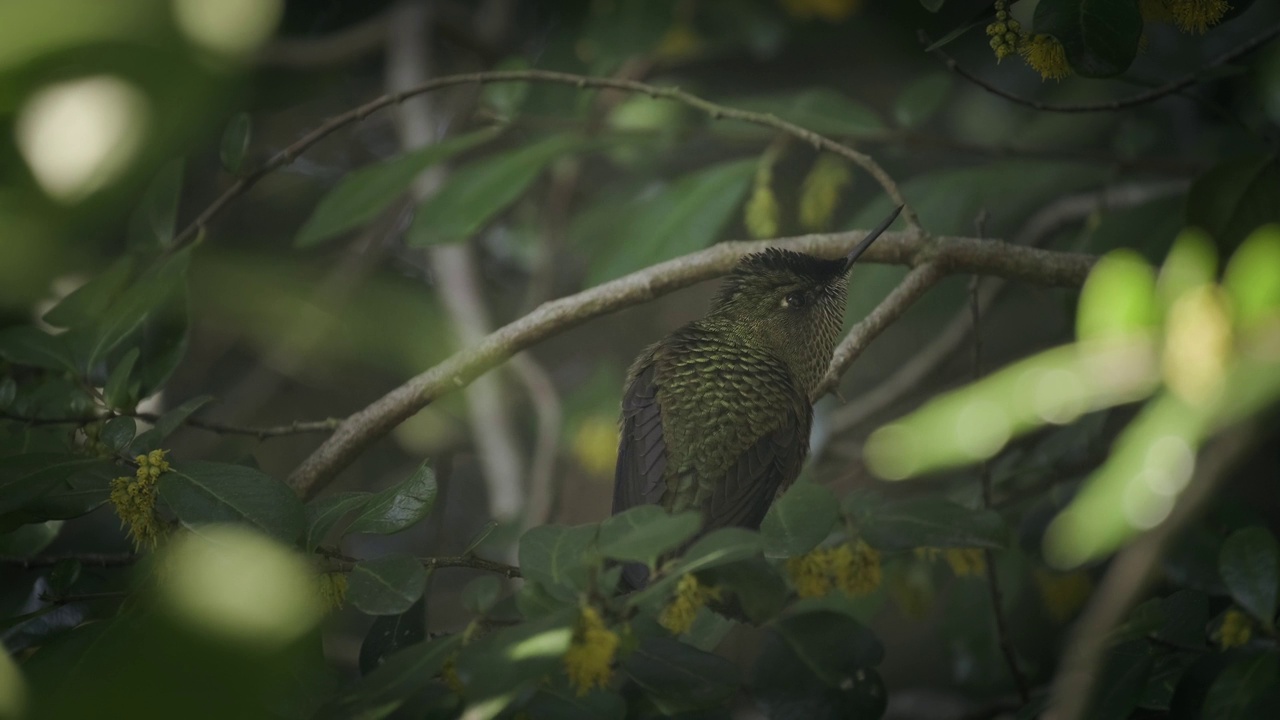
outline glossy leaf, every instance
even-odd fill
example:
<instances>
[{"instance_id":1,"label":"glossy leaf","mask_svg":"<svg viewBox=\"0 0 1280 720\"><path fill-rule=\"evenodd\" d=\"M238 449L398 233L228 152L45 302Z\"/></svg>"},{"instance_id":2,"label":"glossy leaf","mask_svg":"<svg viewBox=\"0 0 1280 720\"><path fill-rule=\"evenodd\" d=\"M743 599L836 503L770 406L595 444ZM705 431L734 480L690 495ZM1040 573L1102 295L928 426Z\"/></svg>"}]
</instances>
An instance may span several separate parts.
<instances>
[{"instance_id":1,"label":"glossy leaf","mask_svg":"<svg viewBox=\"0 0 1280 720\"><path fill-rule=\"evenodd\" d=\"M194 461L174 462L172 471L161 475L157 484L160 500L188 527L220 522L240 522L288 543L294 543L302 533L304 519L302 507L295 494L287 485L255 469L239 465Z\"/></svg>"},{"instance_id":2,"label":"glossy leaf","mask_svg":"<svg viewBox=\"0 0 1280 720\"><path fill-rule=\"evenodd\" d=\"M1219 558L1219 569L1222 579L1235 601L1268 628L1273 627L1280 590L1280 550L1274 537L1266 528L1254 526L1238 530L1227 537L1221 548Z\"/></svg>"},{"instance_id":3,"label":"glossy leaf","mask_svg":"<svg viewBox=\"0 0 1280 720\"><path fill-rule=\"evenodd\" d=\"M361 674L366 676L386 662L389 657L400 650L422 643L426 638L426 620L425 599L419 599L406 612L396 615L381 615L376 617L365 636L360 648L359 659L359 666Z\"/></svg>"},{"instance_id":4,"label":"glossy leaf","mask_svg":"<svg viewBox=\"0 0 1280 720\"><path fill-rule=\"evenodd\" d=\"M792 556L804 554L818 545L829 535L839 518L839 502L833 493L825 487L810 482L797 482L772 504L761 524L760 531L766 544L766 553L779 556Z\"/></svg>"},{"instance_id":5,"label":"glossy leaf","mask_svg":"<svg viewBox=\"0 0 1280 720\"><path fill-rule=\"evenodd\" d=\"M309 552L319 545L338 522L349 513L366 506L373 495L365 492L342 492L317 498L307 503L304 508L306 528L303 540L303 549Z\"/></svg>"},{"instance_id":6,"label":"glossy leaf","mask_svg":"<svg viewBox=\"0 0 1280 720\"><path fill-rule=\"evenodd\" d=\"M131 450L131 454L143 454L159 448L165 439L179 428L194 413L212 401L214 397L205 395L192 398L161 415L152 428L138 435L134 441Z\"/></svg>"},{"instance_id":7,"label":"glossy leaf","mask_svg":"<svg viewBox=\"0 0 1280 720\"><path fill-rule=\"evenodd\" d=\"M219 159L222 166L227 172L233 175L238 174L242 166L251 139L251 120L249 114L242 111L232 115L223 132L219 148Z\"/></svg>"},{"instance_id":8,"label":"glossy leaf","mask_svg":"<svg viewBox=\"0 0 1280 720\"><path fill-rule=\"evenodd\" d=\"M552 595L561 597L567 589L574 595L578 589L585 589L589 562L586 558L596 537L597 527L593 525L569 527L558 525L546 525L530 529L521 538L518 552L519 564L525 577L538 582Z\"/></svg>"},{"instance_id":9,"label":"glossy leaf","mask_svg":"<svg viewBox=\"0 0 1280 720\"><path fill-rule=\"evenodd\" d=\"M680 546L697 532L701 524L700 514L696 512L685 512L672 515L656 505L642 505L617 515L612 516L601 523L597 547L603 557L638 562L652 566L660 556Z\"/></svg>"},{"instance_id":10,"label":"glossy leaf","mask_svg":"<svg viewBox=\"0 0 1280 720\"><path fill-rule=\"evenodd\" d=\"M392 534L409 528L430 514L437 495L437 487L434 470L424 462L409 478L374 495L347 528L348 533L361 533Z\"/></svg>"},{"instance_id":11,"label":"glossy leaf","mask_svg":"<svg viewBox=\"0 0 1280 720\"><path fill-rule=\"evenodd\" d=\"M1136 2L1115 2L1111 0L1041 0L1037 5L1034 17L1035 32L1053 35L1062 45L1068 61L1075 72L1084 77L1112 77L1125 71L1135 59L1142 31L1143 21Z\"/></svg>"},{"instance_id":12,"label":"glossy leaf","mask_svg":"<svg viewBox=\"0 0 1280 720\"><path fill-rule=\"evenodd\" d=\"M1008 529L1000 516L993 511L967 508L941 498L925 497L885 503L859 523L859 530L870 545L883 551L892 552L921 547L980 548L998 548L1006 546Z\"/></svg>"},{"instance_id":13,"label":"glossy leaf","mask_svg":"<svg viewBox=\"0 0 1280 720\"><path fill-rule=\"evenodd\" d=\"M413 180L425 169L493 138L496 134L491 131L481 131L440 142L351 172L323 197L299 232L293 244L298 247L309 247L337 237L346 232L364 225L374 219L408 189Z\"/></svg>"},{"instance_id":14,"label":"glossy leaf","mask_svg":"<svg viewBox=\"0 0 1280 720\"><path fill-rule=\"evenodd\" d=\"M117 409L125 409L131 404L130 377L136 362L140 354L139 348L135 347L130 349L122 359L112 369L103 391L103 396L108 406Z\"/></svg>"},{"instance_id":15,"label":"glossy leaf","mask_svg":"<svg viewBox=\"0 0 1280 720\"><path fill-rule=\"evenodd\" d=\"M134 440L138 421L131 417L116 417L108 420L103 424L98 440L109 450L113 453L123 453Z\"/></svg>"},{"instance_id":16,"label":"glossy leaf","mask_svg":"<svg viewBox=\"0 0 1280 720\"><path fill-rule=\"evenodd\" d=\"M397 615L407 612L423 595L426 585L427 571L417 559L408 555L395 554L358 562L349 575L346 599L359 611L372 615Z\"/></svg>"},{"instance_id":17,"label":"glossy leaf","mask_svg":"<svg viewBox=\"0 0 1280 720\"><path fill-rule=\"evenodd\" d=\"M407 235L407 243L416 247L462 241L471 237L522 194L552 161L568 154L580 147L582 141L570 136L553 136L544 140L509 151L489 156L456 170L437 193L418 207Z\"/></svg>"}]
</instances>

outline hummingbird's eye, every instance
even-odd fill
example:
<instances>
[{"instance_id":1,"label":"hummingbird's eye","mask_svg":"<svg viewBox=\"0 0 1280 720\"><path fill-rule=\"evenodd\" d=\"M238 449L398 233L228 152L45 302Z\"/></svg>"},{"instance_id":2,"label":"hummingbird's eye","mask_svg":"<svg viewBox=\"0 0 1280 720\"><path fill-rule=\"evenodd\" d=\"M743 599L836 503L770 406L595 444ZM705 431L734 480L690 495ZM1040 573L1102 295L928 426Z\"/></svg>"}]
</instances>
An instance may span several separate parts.
<instances>
[{"instance_id":1,"label":"hummingbird's eye","mask_svg":"<svg viewBox=\"0 0 1280 720\"><path fill-rule=\"evenodd\" d=\"M805 294L798 292L788 293L782 300L781 306L786 309L800 309L806 307L808 303L808 299Z\"/></svg>"}]
</instances>

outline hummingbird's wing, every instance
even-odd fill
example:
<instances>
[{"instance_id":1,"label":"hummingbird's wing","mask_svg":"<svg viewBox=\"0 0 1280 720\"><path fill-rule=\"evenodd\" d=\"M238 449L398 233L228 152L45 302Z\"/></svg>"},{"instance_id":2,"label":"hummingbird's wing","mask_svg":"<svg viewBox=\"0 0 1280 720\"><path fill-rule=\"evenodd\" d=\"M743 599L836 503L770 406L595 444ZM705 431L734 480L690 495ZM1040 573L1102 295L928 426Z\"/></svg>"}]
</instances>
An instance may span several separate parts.
<instances>
[{"instance_id":1,"label":"hummingbird's wing","mask_svg":"<svg viewBox=\"0 0 1280 720\"><path fill-rule=\"evenodd\" d=\"M757 529L779 490L788 487L799 475L806 455L811 421L811 411L806 404L799 403L785 415L785 421L773 431L764 435L739 455L719 482L714 483L714 490L703 509L705 530L723 527L742 527Z\"/></svg>"},{"instance_id":2,"label":"hummingbird's wing","mask_svg":"<svg viewBox=\"0 0 1280 720\"><path fill-rule=\"evenodd\" d=\"M660 503L666 487L663 481L667 460L661 411L654 380L655 366L651 363L638 372L626 389L623 399L621 436L616 468L612 513L616 514L640 505Z\"/></svg>"}]
</instances>

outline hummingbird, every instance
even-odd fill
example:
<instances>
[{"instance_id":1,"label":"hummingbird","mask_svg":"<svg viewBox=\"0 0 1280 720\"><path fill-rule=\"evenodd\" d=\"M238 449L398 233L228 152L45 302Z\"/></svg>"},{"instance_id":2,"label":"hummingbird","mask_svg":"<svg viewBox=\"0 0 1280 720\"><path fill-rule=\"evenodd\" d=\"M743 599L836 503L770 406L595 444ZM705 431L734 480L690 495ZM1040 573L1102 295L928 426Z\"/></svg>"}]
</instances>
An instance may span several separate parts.
<instances>
[{"instance_id":1,"label":"hummingbird","mask_svg":"<svg viewBox=\"0 0 1280 720\"><path fill-rule=\"evenodd\" d=\"M699 535L724 527L758 528L774 498L796 481L807 454L812 420L812 398L831 361L843 323L849 272L856 259L891 225L901 210L901 205L842 259L828 260L798 252L774 248L744 256L721 285L708 312L645 349L630 367L622 401L620 442L616 465L612 515L643 504L657 504L672 513L694 509L703 516ZM637 590L647 584L647 568L631 563L623 568L623 584Z\"/></svg>"}]
</instances>

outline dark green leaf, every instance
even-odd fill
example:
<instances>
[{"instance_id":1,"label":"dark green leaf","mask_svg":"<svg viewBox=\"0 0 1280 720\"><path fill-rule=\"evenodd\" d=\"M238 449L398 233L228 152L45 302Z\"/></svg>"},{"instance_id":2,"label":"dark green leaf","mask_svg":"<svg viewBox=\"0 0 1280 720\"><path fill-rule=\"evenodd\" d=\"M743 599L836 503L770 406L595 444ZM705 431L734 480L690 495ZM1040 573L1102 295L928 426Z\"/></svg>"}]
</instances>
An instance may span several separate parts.
<instances>
[{"instance_id":1,"label":"dark green leaf","mask_svg":"<svg viewBox=\"0 0 1280 720\"><path fill-rule=\"evenodd\" d=\"M1041 0L1037 6L1034 17L1035 32L1051 35L1061 43L1072 68L1083 77L1110 77L1118 75L1128 69L1136 55L1143 25L1137 2L1108 0Z\"/></svg>"},{"instance_id":2,"label":"dark green leaf","mask_svg":"<svg viewBox=\"0 0 1280 720\"><path fill-rule=\"evenodd\" d=\"M792 612L776 620L772 626L816 676L831 687L838 687L847 682L862 668L877 665L884 657L884 647L871 631L847 614L828 610L815 610L806 612Z\"/></svg>"},{"instance_id":3,"label":"dark green leaf","mask_svg":"<svg viewBox=\"0 0 1280 720\"><path fill-rule=\"evenodd\" d=\"M461 241L470 238L497 214L521 196L548 164L581 146L580 139L568 136L552 136L541 141L510 151L492 155L455 171L437 193L419 206L407 235L408 244L417 247Z\"/></svg>"},{"instance_id":4,"label":"dark green leaf","mask_svg":"<svg viewBox=\"0 0 1280 720\"><path fill-rule=\"evenodd\" d=\"M1175 689L1190 666L1198 657L1196 652L1174 652L1158 653L1154 658L1153 665L1138 705L1143 708L1161 710L1171 710Z\"/></svg>"},{"instance_id":5,"label":"dark green leaf","mask_svg":"<svg viewBox=\"0 0 1280 720\"><path fill-rule=\"evenodd\" d=\"M221 522L242 522L288 543L296 541L303 531L303 509L297 497L287 485L255 469L239 465L192 461L175 463L172 471L161 475L158 482L159 497L184 525L191 526Z\"/></svg>"},{"instance_id":6,"label":"dark green leaf","mask_svg":"<svg viewBox=\"0 0 1280 720\"><path fill-rule=\"evenodd\" d=\"M521 538L518 552L519 564L525 577L538 582L553 596L562 597L568 589L570 597L586 587L589 563L599 562L589 553L597 532L597 525L585 525L570 527L558 525L546 525L530 529Z\"/></svg>"},{"instance_id":7,"label":"dark green leaf","mask_svg":"<svg viewBox=\"0 0 1280 720\"><path fill-rule=\"evenodd\" d=\"M1206 696L1201 715L1205 720L1251 720L1255 718L1275 717L1280 710L1280 658L1273 651L1241 659L1226 667L1215 679Z\"/></svg>"},{"instance_id":8,"label":"dark green leaf","mask_svg":"<svg viewBox=\"0 0 1280 720\"><path fill-rule=\"evenodd\" d=\"M346 533L361 533L392 534L407 529L431 513L437 494L437 487L434 470L425 461L409 478L374 495L348 527Z\"/></svg>"},{"instance_id":9,"label":"dark green leaf","mask_svg":"<svg viewBox=\"0 0 1280 720\"><path fill-rule=\"evenodd\" d=\"M109 353L150 319L159 314L185 287L187 269L190 255L189 250L181 250L148 269L120 294L118 298L106 309L98 323L93 328L92 338L87 347L85 367L91 369Z\"/></svg>"},{"instance_id":10,"label":"dark green leaf","mask_svg":"<svg viewBox=\"0 0 1280 720\"><path fill-rule=\"evenodd\" d=\"M139 348L135 347L130 349L111 371L103 392L104 398L108 407L115 409L123 409L132 406L134 399L130 396L129 385L130 376L140 354Z\"/></svg>"},{"instance_id":11,"label":"dark green leaf","mask_svg":"<svg viewBox=\"0 0 1280 720\"><path fill-rule=\"evenodd\" d=\"M411 696L420 690L425 682L438 674L446 661L461 643L462 635L453 635L414 645L397 652L339 696L334 702L322 710L319 716L323 718L381 718L391 714Z\"/></svg>"},{"instance_id":12,"label":"dark green leaf","mask_svg":"<svg viewBox=\"0 0 1280 720\"><path fill-rule=\"evenodd\" d=\"M839 519L839 501L828 488L808 482L796 482L770 507L759 529L766 543L766 553L782 556L801 555L813 549L827 537Z\"/></svg>"},{"instance_id":13,"label":"dark green leaf","mask_svg":"<svg viewBox=\"0 0 1280 720\"><path fill-rule=\"evenodd\" d=\"M563 599L553 596L538 582L526 579L516 593L515 600L518 610L527 619L537 619L556 612L566 609L574 604L575 599Z\"/></svg>"},{"instance_id":14,"label":"dark green leaf","mask_svg":"<svg viewBox=\"0 0 1280 720\"><path fill-rule=\"evenodd\" d=\"M641 606L662 601L672 592L682 575L709 569L759 556L763 552L764 540L759 533L733 527L718 529L697 540L668 571L664 576L628 598L628 605Z\"/></svg>"},{"instance_id":15,"label":"dark green leaf","mask_svg":"<svg viewBox=\"0 0 1280 720\"><path fill-rule=\"evenodd\" d=\"M1143 695L1153 664L1153 657L1148 643L1144 640L1133 640L1111 649L1106 658L1094 695L1095 699L1088 717L1100 720L1120 720L1129 716Z\"/></svg>"},{"instance_id":16,"label":"dark green leaf","mask_svg":"<svg viewBox=\"0 0 1280 720\"><path fill-rule=\"evenodd\" d=\"M500 524L495 520L489 520L472 538L464 549L462 555L470 554L478 548Z\"/></svg>"},{"instance_id":17,"label":"dark green leaf","mask_svg":"<svg viewBox=\"0 0 1280 720\"><path fill-rule=\"evenodd\" d=\"M953 84L951 75L939 72L923 75L906 85L898 96L893 109L895 119L902 127L913 128L918 127L929 121L945 104Z\"/></svg>"},{"instance_id":18,"label":"dark green leaf","mask_svg":"<svg viewBox=\"0 0 1280 720\"><path fill-rule=\"evenodd\" d=\"M343 180L324 196L299 232L294 242L296 247L309 247L334 238L373 220L407 190L412 182L427 168L489 140L496 136L493 131L484 130L441 142L351 172Z\"/></svg>"},{"instance_id":19,"label":"dark green leaf","mask_svg":"<svg viewBox=\"0 0 1280 720\"><path fill-rule=\"evenodd\" d=\"M42 316L44 321L54 326L68 329L88 327L98 320L103 313L123 290L132 274L134 264L132 256L127 255L116 260L102 272L95 276L62 299Z\"/></svg>"},{"instance_id":20,"label":"dark green leaf","mask_svg":"<svg viewBox=\"0 0 1280 720\"><path fill-rule=\"evenodd\" d=\"M506 121L516 117L531 89L530 84L526 82L496 82L483 85L481 96L484 103L491 108L498 117ZM520 56L512 56L502 61L492 69L499 71L525 70L529 68L528 60Z\"/></svg>"},{"instance_id":21,"label":"dark green leaf","mask_svg":"<svg viewBox=\"0 0 1280 720\"><path fill-rule=\"evenodd\" d=\"M660 556L680 546L697 532L701 524L701 515L696 512L685 512L672 515L656 505L642 505L607 519L601 523L598 541L599 552L605 558L638 562L653 566Z\"/></svg>"},{"instance_id":22,"label":"dark green leaf","mask_svg":"<svg viewBox=\"0 0 1280 720\"><path fill-rule=\"evenodd\" d=\"M373 494L362 492L342 492L317 498L307 503L304 508L306 528L303 541L304 550L310 552L321 543L333 527L347 514L367 505Z\"/></svg>"},{"instance_id":23,"label":"dark green leaf","mask_svg":"<svg viewBox=\"0 0 1280 720\"><path fill-rule=\"evenodd\" d=\"M561 720L623 720L628 712L625 700L615 693L597 690L582 695L554 680L540 687L537 692L522 709L531 718L543 718Z\"/></svg>"},{"instance_id":24,"label":"dark green leaf","mask_svg":"<svg viewBox=\"0 0 1280 720\"><path fill-rule=\"evenodd\" d=\"M104 423L99 436L99 441L109 450L113 453L123 453L134 439L136 431L137 423L133 417L114 417Z\"/></svg>"},{"instance_id":25,"label":"dark green leaf","mask_svg":"<svg viewBox=\"0 0 1280 720\"><path fill-rule=\"evenodd\" d=\"M6 376L0 379L0 409L9 407L13 402L17 394L17 385L13 377Z\"/></svg>"},{"instance_id":26,"label":"dark green leaf","mask_svg":"<svg viewBox=\"0 0 1280 720\"><path fill-rule=\"evenodd\" d=\"M219 158L222 166L225 170L233 175L238 174L242 166L251 139L251 120L248 113L241 111L232 116L225 127L221 140L219 150Z\"/></svg>"},{"instance_id":27,"label":"dark green leaf","mask_svg":"<svg viewBox=\"0 0 1280 720\"><path fill-rule=\"evenodd\" d=\"M941 9L945 1L946 0L920 0L922 6L930 12L936 13Z\"/></svg>"},{"instance_id":28,"label":"dark green leaf","mask_svg":"<svg viewBox=\"0 0 1280 720\"><path fill-rule=\"evenodd\" d=\"M531 689L531 685L550 673L560 670L563 666L562 658L573 637L572 621L577 609L567 609L532 621L523 623L496 631L469 645L459 654L456 669L469 700L504 697L506 703L514 700L516 695Z\"/></svg>"},{"instance_id":29,"label":"dark green leaf","mask_svg":"<svg viewBox=\"0 0 1280 720\"><path fill-rule=\"evenodd\" d=\"M183 186L185 163L183 159L179 158L165 163L158 171L147 187L129 219L128 240L130 249L139 251L144 255L169 246L174 236L179 204Z\"/></svg>"},{"instance_id":30,"label":"dark green leaf","mask_svg":"<svg viewBox=\"0 0 1280 720\"><path fill-rule=\"evenodd\" d=\"M346 597L357 610L372 615L397 615L407 612L422 596L426 585L427 573L420 561L410 555L394 554L357 563L350 574L348 591Z\"/></svg>"},{"instance_id":31,"label":"dark green leaf","mask_svg":"<svg viewBox=\"0 0 1280 720\"><path fill-rule=\"evenodd\" d=\"M63 371L67 370L76 371L77 367L71 349L63 335L51 335L30 326L21 325L0 330L0 359L19 365Z\"/></svg>"},{"instance_id":32,"label":"dark green leaf","mask_svg":"<svg viewBox=\"0 0 1280 720\"><path fill-rule=\"evenodd\" d=\"M502 587L502 583L496 576L486 575L477 578L468 583L463 589L461 595L461 604L470 611L479 615L485 614L498 601Z\"/></svg>"},{"instance_id":33,"label":"dark green leaf","mask_svg":"<svg viewBox=\"0 0 1280 720\"><path fill-rule=\"evenodd\" d=\"M1207 171L1193 182L1186 203L1186 225L1204 228L1216 241L1221 249L1235 248L1250 233L1263 224L1280 222L1280 204L1273 201L1280 193L1280 168L1275 155L1249 155L1226 160Z\"/></svg>"},{"instance_id":34,"label":"dark green leaf","mask_svg":"<svg viewBox=\"0 0 1280 720\"><path fill-rule=\"evenodd\" d=\"M1183 647L1196 648L1204 646L1209 613L1209 599L1205 593L1195 590L1184 589L1176 592L1160 601L1164 622L1155 634L1158 638Z\"/></svg>"},{"instance_id":35,"label":"dark green leaf","mask_svg":"<svg viewBox=\"0 0 1280 720\"><path fill-rule=\"evenodd\" d=\"M664 715L713 707L728 700L735 693L739 678L738 668L726 658L701 651L671 638L649 638L622 661L622 669L636 684L646 692Z\"/></svg>"},{"instance_id":36,"label":"dark green leaf","mask_svg":"<svg viewBox=\"0 0 1280 720\"><path fill-rule=\"evenodd\" d=\"M419 599L404 613L397 615L382 615L375 618L361 645L359 656L359 665L361 674L366 676L381 665L395 652L423 642L426 638L426 620L425 599Z\"/></svg>"},{"instance_id":37,"label":"dark green leaf","mask_svg":"<svg viewBox=\"0 0 1280 720\"><path fill-rule=\"evenodd\" d=\"M883 551L895 552L918 547L995 548L1005 547L1007 529L1001 517L993 511L970 509L940 498L926 497L884 503L874 514L868 516L859 527L864 539L871 545Z\"/></svg>"},{"instance_id":38,"label":"dark green leaf","mask_svg":"<svg viewBox=\"0 0 1280 720\"><path fill-rule=\"evenodd\" d=\"M44 522L25 524L9 532L0 535L0 556L24 558L34 556L43 550L57 538L64 522L60 520L53 520Z\"/></svg>"},{"instance_id":39,"label":"dark green leaf","mask_svg":"<svg viewBox=\"0 0 1280 720\"><path fill-rule=\"evenodd\" d=\"M26 523L68 517L62 513L44 514L57 508L41 507L47 499L74 491L82 485L81 479L89 479L104 490L106 482L101 479L115 473L115 467L111 462L97 458L51 453L33 453L4 458L0 465L0 532L4 532ZM97 492L100 496L95 505L106 499L105 492Z\"/></svg>"},{"instance_id":40,"label":"dark green leaf","mask_svg":"<svg viewBox=\"0 0 1280 720\"><path fill-rule=\"evenodd\" d=\"M887 697L883 683L874 669L867 667L854 669L847 683L833 687L818 677L778 632L771 632L766 635L752 673L751 692L768 717L783 720L873 720L881 717L886 707Z\"/></svg>"},{"instance_id":41,"label":"dark green leaf","mask_svg":"<svg viewBox=\"0 0 1280 720\"><path fill-rule=\"evenodd\" d=\"M1273 627L1277 606L1277 597L1280 590L1280 553L1275 539L1267 529L1260 527L1248 527L1235 532L1224 541L1219 556L1219 571L1223 581L1237 603L1269 628Z\"/></svg>"},{"instance_id":42,"label":"dark green leaf","mask_svg":"<svg viewBox=\"0 0 1280 720\"><path fill-rule=\"evenodd\" d=\"M755 112L771 114L819 134L850 137L874 137L883 133L885 128L880 118L873 109L834 90L823 88L815 88L791 94L733 99L726 104L739 109ZM745 127L740 123L725 120L713 127L739 132L770 133L774 131L758 126Z\"/></svg>"},{"instance_id":43,"label":"dark green leaf","mask_svg":"<svg viewBox=\"0 0 1280 720\"><path fill-rule=\"evenodd\" d=\"M162 442L175 431L193 414L202 407L213 400L213 396L197 396L162 414L152 428L138 435L131 449L131 454L143 454L159 448Z\"/></svg>"},{"instance_id":44,"label":"dark green leaf","mask_svg":"<svg viewBox=\"0 0 1280 720\"><path fill-rule=\"evenodd\" d=\"M772 619L783 609L790 594L790 588L774 566L762 558L757 557L713 567L698 573L699 581L730 594L732 598L723 598L735 610L740 609L747 619L758 624ZM730 615L737 618L736 612Z\"/></svg>"}]
</instances>

